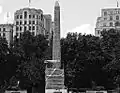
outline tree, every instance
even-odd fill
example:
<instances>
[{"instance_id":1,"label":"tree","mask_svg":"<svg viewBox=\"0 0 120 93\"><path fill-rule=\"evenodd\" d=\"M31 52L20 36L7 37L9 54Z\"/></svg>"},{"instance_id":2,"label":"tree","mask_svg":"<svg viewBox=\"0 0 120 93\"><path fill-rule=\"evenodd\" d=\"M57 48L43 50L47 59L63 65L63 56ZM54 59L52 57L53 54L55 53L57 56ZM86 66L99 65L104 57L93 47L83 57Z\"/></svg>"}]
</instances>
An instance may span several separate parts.
<instances>
[{"instance_id":1,"label":"tree","mask_svg":"<svg viewBox=\"0 0 120 93\"><path fill-rule=\"evenodd\" d=\"M44 81L44 66L45 68L44 64L44 60L48 58L45 57L47 57L46 55L46 51L48 48L48 40L46 40L45 36L41 35L34 36L28 31L24 32L19 38L15 37L15 38L12 50L14 55L18 57L18 58L17 62L19 63L17 72L20 74L16 75L20 78L25 77L28 82L29 85L34 86L35 86L41 83L41 81Z\"/></svg>"},{"instance_id":2,"label":"tree","mask_svg":"<svg viewBox=\"0 0 120 93\"><path fill-rule=\"evenodd\" d=\"M10 78L10 73L9 74L7 69L9 69L9 72L10 70L8 67L6 70L6 67L8 63L7 56L8 56L10 52L7 41L5 38L1 37L0 38L0 89L3 90L8 86L8 81L7 83L9 76Z\"/></svg>"},{"instance_id":3,"label":"tree","mask_svg":"<svg viewBox=\"0 0 120 93\"><path fill-rule=\"evenodd\" d=\"M120 60L119 62L120 58L120 33L119 31L114 29L109 29L111 30L105 31L102 32L101 45L102 51L103 51L106 58L106 63L107 63L103 68L104 70L111 73L110 75L111 79L111 81L118 83L120 83L120 82L117 81L119 81L120 69L119 70L120 64Z\"/></svg>"},{"instance_id":4,"label":"tree","mask_svg":"<svg viewBox=\"0 0 120 93\"><path fill-rule=\"evenodd\" d=\"M9 52L8 44L5 38L0 37L0 61L3 62L6 60L4 59L5 57Z\"/></svg>"},{"instance_id":5,"label":"tree","mask_svg":"<svg viewBox=\"0 0 120 93\"><path fill-rule=\"evenodd\" d=\"M106 72L101 68L105 65L105 61L103 53L101 49L100 39L101 38L90 35L83 35L75 33L68 33L67 37L62 39L61 40L62 59L63 64L64 62L65 74L65 82L66 86L71 87L92 87L91 84L93 80L97 85L103 85L105 86L106 81L107 83L107 76ZM105 78L98 78L102 75ZM82 83L77 83L77 82L81 82Z\"/></svg>"}]
</instances>

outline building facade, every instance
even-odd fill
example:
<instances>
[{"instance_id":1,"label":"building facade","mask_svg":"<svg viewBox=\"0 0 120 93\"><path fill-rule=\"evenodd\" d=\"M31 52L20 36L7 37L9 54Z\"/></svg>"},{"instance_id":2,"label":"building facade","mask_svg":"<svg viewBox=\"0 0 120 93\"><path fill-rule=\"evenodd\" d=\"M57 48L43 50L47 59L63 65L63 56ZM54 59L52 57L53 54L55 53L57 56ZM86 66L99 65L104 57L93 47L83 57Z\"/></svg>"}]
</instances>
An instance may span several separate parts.
<instances>
[{"instance_id":1,"label":"building facade","mask_svg":"<svg viewBox=\"0 0 120 93\"><path fill-rule=\"evenodd\" d=\"M50 14L46 14L44 15L42 10L41 9L29 8L25 8L17 10L14 14L14 20L13 25L7 24L0 24L1 29L0 30L1 30L0 33L1 36L6 37L6 38L8 41L9 44L11 41L11 33L13 38L15 36L17 35L18 39L20 35L25 31L29 31L35 36L41 34L46 36L48 40L50 40L52 33L51 34L52 24L52 16Z\"/></svg>"},{"instance_id":2,"label":"building facade","mask_svg":"<svg viewBox=\"0 0 120 93\"><path fill-rule=\"evenodd\" d=\"M29 8L22 8L24 9L17 10L14 15L14 35L20 36L21 33L25 31L30 31L33 35L37 36L36 35L42 34L45 35L45 31L46 31L44 24L45 18L44 20L43 11L41 9Z\"/></svg>"},{"instance_id":3,"label":"building facade","mask_svg":"<svg viewBox=\"0 0 120 93\"><path fill-rule=\"evenodd\" d=\"M0 24L0 36L4 38L8 41L8 45L10 45L10 44L13 40L13 24Z\"/></svg>"},{"instance_id":4,"label":"building facade","mask_svg":"<svg viewBox=\"0 0 120 93\"><path fill-rule=\"evenodd\" d=\"M44 22L45 34L48 38L49 40L51 37L52 31L51 33L52 27L52 16L50 14L46 14L45 16L44 14Z\"/></svg>"},{"instance_id":5,"label":"building facade","mask_svg":"<svg viewBox=\"0 0 120 93\"><path fill-rule=\"evenodd\" d=\"M101 16L97 18L96 26L95 31L95 36L100 36L101 35L101 31L106 30L106 31L110 29L120 29L120 8L116 7L118 8L106 8L101 10Z\"/></svg>"}]
</instances>

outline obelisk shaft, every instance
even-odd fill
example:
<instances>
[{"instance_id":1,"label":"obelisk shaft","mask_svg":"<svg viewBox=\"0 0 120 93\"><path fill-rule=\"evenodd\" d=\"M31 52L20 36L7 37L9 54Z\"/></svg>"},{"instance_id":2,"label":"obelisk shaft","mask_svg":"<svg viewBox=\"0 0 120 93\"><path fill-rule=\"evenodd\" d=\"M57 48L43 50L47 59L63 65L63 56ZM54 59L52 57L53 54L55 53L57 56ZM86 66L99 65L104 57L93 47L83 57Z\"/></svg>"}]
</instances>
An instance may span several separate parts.
<instances>
[{"instance_id":1,"label":"obelisk shaft","mask_svg":"<svg viewBox=\"0 0 120 93\"><path fill-rule=\"evenodd\" d=\"M60 62L58 63L61 68L61 52L60 39L60 7L58 2L56 2L54 9L54 25L53 38L53 43L52 56L52 60L57 60Z\"/></svg>"}]
</instances>

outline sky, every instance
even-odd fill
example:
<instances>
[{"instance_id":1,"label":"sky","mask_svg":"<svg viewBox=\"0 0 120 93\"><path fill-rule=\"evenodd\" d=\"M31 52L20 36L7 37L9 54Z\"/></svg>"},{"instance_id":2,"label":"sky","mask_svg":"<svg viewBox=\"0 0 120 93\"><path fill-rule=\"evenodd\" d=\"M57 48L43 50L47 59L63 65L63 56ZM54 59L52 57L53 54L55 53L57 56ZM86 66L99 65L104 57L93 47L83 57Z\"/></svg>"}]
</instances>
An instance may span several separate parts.
<instances>
[{"instance_id":1,"label":"sky","mask_svg":"<svg viewBox=\"0 0 120 93\"><path fill-rule=\"evenodd\" d=\"M68 32L76 32L84 34L93 34L94 36L95 30L94 31L95 26L97 17L99 17L102 8L112 7L116 7L116 0L59 0L61 11L61 37L65 37ZM0 0L0 24L3 24L9 22L9 23L13 22L14 18L14 12L22 8L28 7L28 1L30 0ZM31 7L38 8L43 10L44 14L51 14L53 18L54 16L54 10L55 0L31 0ZM7 18L7 13L9 14L9 18ZM120 2L119 0L118 1Z\"/></svg>"}]
</instances>

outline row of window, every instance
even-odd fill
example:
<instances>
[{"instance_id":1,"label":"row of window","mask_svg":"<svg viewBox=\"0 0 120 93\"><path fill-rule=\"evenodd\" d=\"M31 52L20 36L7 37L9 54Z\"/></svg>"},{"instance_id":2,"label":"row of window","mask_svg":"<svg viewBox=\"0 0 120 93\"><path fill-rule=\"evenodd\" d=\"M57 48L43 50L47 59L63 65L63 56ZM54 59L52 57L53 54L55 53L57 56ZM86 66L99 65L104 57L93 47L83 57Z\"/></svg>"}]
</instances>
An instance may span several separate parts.
<instances>
[{"instance_id":1,"label":"row of window","mask_svg":"<svg viewBox=\"0 0 120 93\"><path fill-rule=\"evenodd\" d=\"M118 11L107 11L109 12L106 11L103 13L105 17L106 16L110 14L112 15L115 14L120 14L120 10Z\"/></svg>"},{"instance_id":2,"label":"row of window","mask_svg":"<svg viewBox=\"0 0 120 93\"><path fill-rule=\"evenodd\" d=\"M2 36L1 32L0 35L1 36L5 37L6 35L4 32Z\"/></svg>"},{"instance_id":3,"label":"row of window","mask_svg":"<svg viewBox=\"0 0 120 93\"><path fill-rule=\"evenodd\" d=\"M24 20L24 24L35 24L35 21L28 21L30 22L25 21ZM22 25L23 23L22 21L16 21L16 25ZM36 21L36 24L38 24L38 21Z\"/></svg>"},{"instance_id":4,"label":"row of window","mask_svg":"<svg viewBox=\"0 0 120 93\"><path fill-rule=\"evenodd\" d=\"M97 33L95 34L100 35L101 33L101 31L106 31L106 29L101 29L103 30L97 30Z\"/></svg>"},{"instance_id":5,"label":"row of window","mask_svg":"<svg viewBox=\"0 0 120 93\"><path fill-rule=\"evenodd\" d=\"M118 15L116 16L116 20L119 20L120 19ZM110 16L109 20L113 20L113 16ZM103 19L106 20L107 20L107 16L106 18Z\"/></svg>"},{"instance_id":6,"label":"row of window","mask_svg":"<svg viewBox=\"0 0 120 93\"><path fill-rule=\"evenodd\" d=\"M120 23L118 22L117 21L114 25L113 22L110 22L109 25L110 27L115 26L120 26ZM103 26L107 26L106 23L103 23Z\"/></svg>"},{"instance_id":7,"label":"row of window","mask_svg":"<svg viewBox=\"0 0 120 93\"><path fill-rule=\"evenodd\" d=\"M16 19L23 19L23 16L22 15L18 15L17 14ZM29 19L34 18L35 18L35 15L29 15ZM24 15L25 20L27 17L27 15ZM38 16L37 17L38 19Z\"/></svg>"},{"instance_id":8,"label":"row of window","mask_svg":"<svg viewBox=\"0 0 120 93\"><path fill-rule=\"evenodd\" d=\"M2 28L4 29L0 28L0 31L6 31L6 28Z\"/></svg>"},{"instance_id":9,"label":"row of window","mask_svg":"<svg viewBox=\"0 0 120 93\"><path fill-rule=\"evenodd\" d=\"M25 30L23 31L30 30L35 30L35 26L29 26L27 30L27 26L21 27L22 26L18 27L17 25L16 30L16 31L20 31ZM37 31L39 29L37 25L36 28Z\"/></svg>"},{"instance_id":10,"label":"row of window","mask_svg":"<svg viewBox=\"0 0 120 93\"><path fill-rule=\"evenodd\" d=\"M25 11L24 14L24 18L25 20L28 16L29 15L29 17L30 18L28 19L35 18L43 20L43 15L41 13L41 16L36 15L32 14L34 15L30 15L26 12L28 11ZM22 19L23 17L23 15L18 15L17 14L16 19Z\"/></svg>"},{"instance_id":11,"label":"row of window","mask_svg":"<svg viewBox=\"0 0 120 93\"><path fill-rule=\"evenodd\" d=\"M22 33L20 33L16 32L16 36L19 36L20 35L21 37ZM35 32L31 32L33 36L34 34L35 36Z\"/></svg>"},{"instance_id":12,"label":"row of window","mask_svg":"<svg viewBox=\"0 0 120 93\"><path fill-rule=\"evenodd\" d=\"M109 24L110 27L114 25L113 24L111 21ZM106 23L103 23L104 28L106 25L107 27Z\"/></svg>"}]
</instances>

